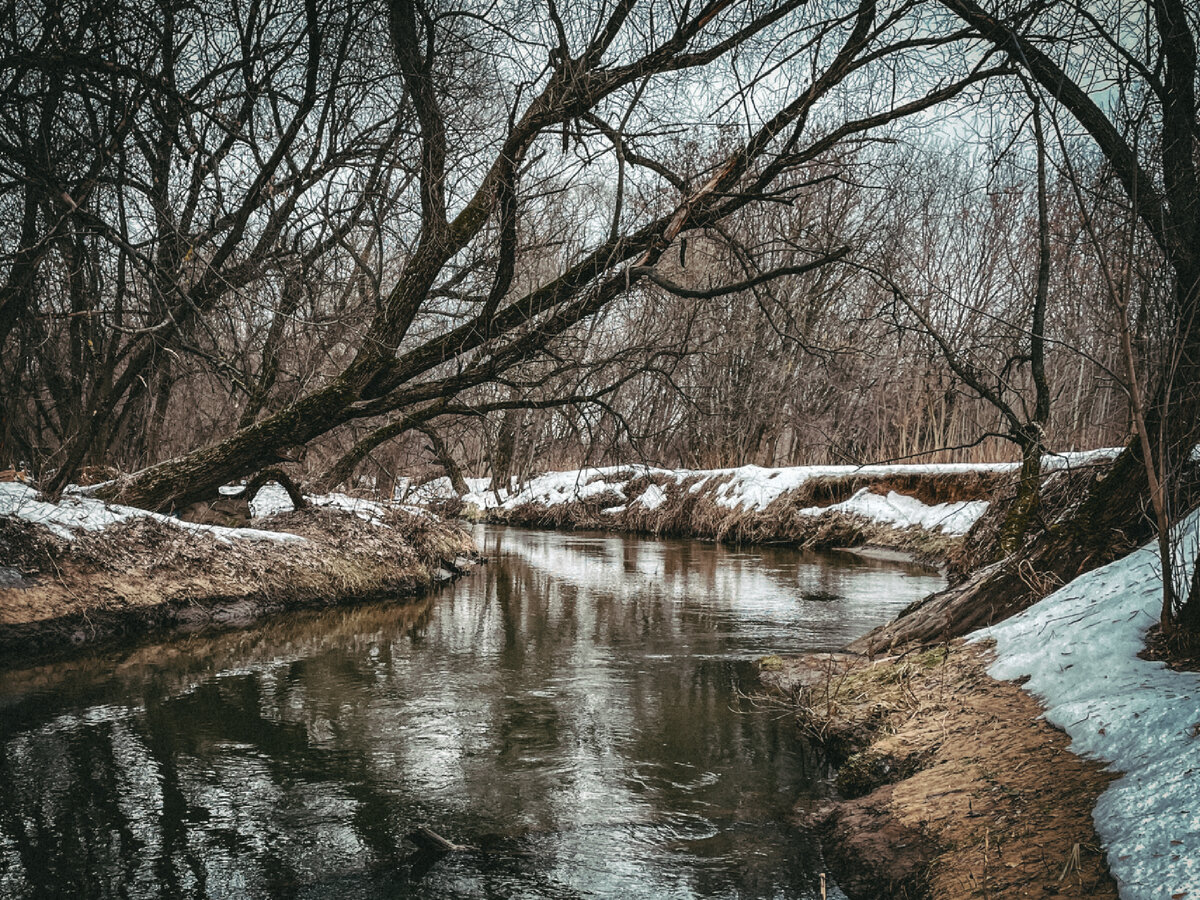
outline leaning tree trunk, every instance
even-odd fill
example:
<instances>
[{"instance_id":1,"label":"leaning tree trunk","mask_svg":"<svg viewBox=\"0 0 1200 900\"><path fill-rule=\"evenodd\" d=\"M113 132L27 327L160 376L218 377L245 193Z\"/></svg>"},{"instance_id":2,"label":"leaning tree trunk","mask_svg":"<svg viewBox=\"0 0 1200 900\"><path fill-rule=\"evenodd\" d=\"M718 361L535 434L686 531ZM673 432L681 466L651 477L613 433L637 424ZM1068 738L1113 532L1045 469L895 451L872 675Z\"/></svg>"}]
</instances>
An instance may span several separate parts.
<instances>
[{"instance_id":1,"label":"leaning tree trunk","mask_svg":"<svg viewBox=\"0 0 1200 900\"><path fill-rule=\"evenodd\" d=\"M118 480L96 492L99 497L153 510L179 508L215 495L221 486L277 463L291 461L288 450L303 445L345 420L347 406L356 398L360 389L348 373L327 386L261 421L237 431L223 441L179 458L165 461Z\"/></svg>"}]
</instances>

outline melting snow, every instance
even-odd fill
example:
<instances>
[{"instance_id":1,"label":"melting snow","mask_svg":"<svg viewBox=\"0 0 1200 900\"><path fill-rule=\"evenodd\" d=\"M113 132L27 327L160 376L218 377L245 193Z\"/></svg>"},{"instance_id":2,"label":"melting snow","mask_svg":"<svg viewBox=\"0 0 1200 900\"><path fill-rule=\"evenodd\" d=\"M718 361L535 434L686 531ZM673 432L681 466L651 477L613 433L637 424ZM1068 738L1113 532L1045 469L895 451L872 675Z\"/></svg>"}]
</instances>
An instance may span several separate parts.
<instances>
[{"instance_id":1,"label":"melting snow","mask_svg":"<svg viewBox=\"0 0 1200 900\"><path fill-rule=\"evenodd\" d=\"M444 476L420 483L406 477L397 478L394 487L393 499L411 504L426 504L438 501L458 499L458 495L454 490L450 479ZM489 489L490 478L466 478L469 491L481 493Z\"/></svg>"},{"instance_id":2,"label":"melting snow","mask_svg":"<svg viewBox=\"0 0 1200 900\"><path fill-rule=\"evenodd\" d=\"M958 535L965 534L988 509L989 501L960 501L929 506L915 498L892 491L885 496L872 492L867 488L862 488L849 499L828 507L811 507L798 511L803 515L817 516L832 511L859 515L880 523L902 528L917 526L930 531L940 530L944 533Z\"/></svg>"},{"instance_id":3,"label":"melting snow","mask_svg":"<svg viewBox=\"0 0 1200 900\"><path fill-rule=\"evenodd\" d=\"M761 512L781 496L815 477L861 476L882 478L899 475L1013 471L1017 463L991 464L880 465L862 466L811 466L768 469L756 466L709 470L671 470L639 465L625 465L546 473L532 479L519 490L492 492L487 479L471 479L463 503L485 509L511 509L531 502L548 506L577 501L608 492L624 500L626 486L636 477L650 477L663 484L673 482L677 487L689 481L689 493L707 492L720 507ZM929 506L913 498L892 492L885 497L865 489L835 506L800 510L803 515L819 515L831 510L852 513L899 528L915 526L957 535L965 533L988 509L987 501L966 501ZM1106 449L1047 457L1045 468L1049 471L1113 458L1119 450ZM654 511L668 499L660 485L651 484L630 504ZM437 497L451 496L448 479L439 479L416 490L405 488L411 500L420 490ZM603 513L615 514L626 510L627 503L604 508Z\"/></svg>"},{"instance_id":4,"label":"melting snow","mask_svg":"<svg viewBox=\"0 0 1200 900\"><path fill-rule=\"evenodd\" d=\"M652 483L646 489L634 502L639 504L650 510L654 510L660 507L666 500L666 496L658 486Z\"/></svg>"},{"instance_id":5,"label":"melting snow","mask_svg":"<svg viewBox=\"0 0 1200 900\"><path fill-rule=\"evenodd\" d=\"M328 507L352 513L374 525L385 527L382 517L386 510L385 504L352 497L341 493L332 493L324 495L306 495L305 498L311 505Z\"/></svg>"},{"instance_id":6,"label":"melting snow","mask_svg":"<svg viewBox=\"0 0 1200 900\"><path fill-rule=\"evenodd\" d=\"M1030 678L1024 687L1040 698L1046 708L1045 717L1072 737L1072 752L1110 762L1111 768L1124 774L1102 794L1093 813L1098 834L1107 850L1109 865L1124 900L1156 900L1177 895L1200 898L1200 673L1171 671L1162 663L1138 659L1146 631L1158 621L1162 584L1155 547L1149 545L1111 564L1082 576L1019 615L971 636L974 640L995 639L998 657L988 672L998 679ZM1194 513L1180 528L1187 558L1195 565L1200 513Z\"/></svg>"},{"instance_id":7,"label":"melting snow","mask_svg":"<svg viewBox=\"0 0 1200 900\"><path fill-rule=\"evenodd\" d=\"M0 483L0 515L12 515L44 526L57 536L66 540L73 540L78 531L98 531L108 526L140 518L148 518L192 532L204 534L224 542L232 540L266 540L280 542L304 542L304 538L293 534L248 528L231 528L186 522L173 517L128 506L107 503L68 489L58 504L39 500L36 490L19 482Z\"/></svg>"},{"instance_id":8,"label":"melting snow","mask_svg":"<svg viewBox=\"0 0 1200 900\"><path fill-rule=\"evenodd\" d=\"M388 508L398 508L415 515L425 515L425 510L411 503L381 502L352 497L343 493L334 493L319 495L306 494L305 498L311 506L325 507L353 513L373 525L386 528L382 517ZM249 500L250 513L254 518L265 517L292 511L294 506L286 490L276 482L268 482L260 488L256 495ZM237 494L241 489L238 485L221 488L223 494Z\"/></svg>"}]
</instances>

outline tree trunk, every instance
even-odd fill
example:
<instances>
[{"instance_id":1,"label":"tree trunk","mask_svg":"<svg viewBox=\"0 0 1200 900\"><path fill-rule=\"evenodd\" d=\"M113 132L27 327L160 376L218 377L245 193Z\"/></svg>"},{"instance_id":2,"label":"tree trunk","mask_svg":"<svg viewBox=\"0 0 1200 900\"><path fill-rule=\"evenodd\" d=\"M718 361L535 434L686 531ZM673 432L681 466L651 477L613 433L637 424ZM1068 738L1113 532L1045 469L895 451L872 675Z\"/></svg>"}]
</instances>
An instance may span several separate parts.
<instances>
[{"instance_id":1,"label":"tree trunk","mask_svg":"<svg viewBox=\"0 0 1200 900\"><path fill-rule=\"evenodd\" d=\"M332 465L315 483L316 490L326 492L349 482L358 466L377 447L411 429L415 423L410 417L401 417L371 432L355 444Z\"/></svg>"},{"instance_id":2,"label":"tree trunk","mask_svg":"<svg viewBox=\"0 0 1200 900\"><path fill-rule=\"evenodd\" d=\"M972 574L965 582L932 595L902 613L898 618L850 644L851 649L874 655L912 643L935 643L957 637L1004 619L1024 609L1081 574L1112 561L1146 542L1153 534L1153 523L1143 514L1143 502L1149 491L1140 448L1135 441L1115 460L1109 471L1093 484L1082 504L1064 521L1044 531L1017 552Z\"/></svg>"},{"instance_id":3,"label":"tree trunk","mask_svg":"<svg viewBox=\"0 0 1200 900\"><path fill-rule=\"evenodd\" d=\"M468 493L468 487L461 469L438 432L431 427L425 426L420 429L429 439L431 445L430 449L446 473L456 494L461 497Z\"/></svg>"},{"instance_id":4,"label":"tree trunk","mask_svg":"<svg viewBox=\"0 0 1200 900\"><path fill-rule=\"evenodd\" d=\"M1043 450L1040 440L1035 439L1024 442L1022 449L1022 463L1016 497L1008 512L1000 533L999 543L1001 552L1006 556L1017 552L1023 545L1026 537L1037 518L1040 506L1041 471Z\"/></svg>"},{"instance_id":5,"label":"tree trunk","mask_svg":"<svg viewBox=\"0 0 1200 900\"><path fill-rule=\"evenodd\" d=\"M512 471L512 464L516 449L518 424L520 413L516 410L509 410L503 416L490 462L492 473L492 488L499 500L501 486L506 492L511 488L510 479Z\"/></svg>"},{"instance_id":6,"label":"tree trunk","mask_svg":"<svg viewBox=\"0 0 1200 900\"><path fill-rule=\"evenodd\" d=\"M358 388L348 376L343 376L325 388L302 399L271 416L236 432L225 440L187 455L148 467L97 492L97 496L149 509L162 510L185 506L216 494L220 486L277 463L291 461L285 449L303 445L344 421L347 405L357 396Z\"/></svg>"},{"instance_id":7,"label":"tree trunk","mask_svg":"<svg viewBox=\"0 0 1200 900\"><path fill-rule=\"evenodd\" d=\"M1200 565L1194 562L1188 595L1179 613L1177 624L1179 630L1191 635L1200 634Z\"/></svg>"}]
</instances>

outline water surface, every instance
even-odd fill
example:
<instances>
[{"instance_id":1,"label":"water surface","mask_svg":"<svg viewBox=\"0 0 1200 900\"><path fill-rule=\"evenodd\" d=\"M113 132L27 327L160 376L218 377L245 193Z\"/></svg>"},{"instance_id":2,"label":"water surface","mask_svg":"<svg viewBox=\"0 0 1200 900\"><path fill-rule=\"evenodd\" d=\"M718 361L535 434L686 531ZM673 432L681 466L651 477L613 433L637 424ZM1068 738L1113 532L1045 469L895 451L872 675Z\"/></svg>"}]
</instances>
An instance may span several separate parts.
<instances>
[{"instance_id":1,"label":"water surface","mask_svg":"<svg viewBox=\"0 0 1200 900\"><path fill-rule=\"evenodd\" d=\"M241 632L199 633L36 669L0 673L0 897L497 897L570 898L815 897L820 850L788 815L797 798L820 788L821 765L799 740L784 711L748 701L757 657L841 646L942 583L933 573L892 562L770 548L736 550L702 542L480 528L476 537L491 563L427 601L284 616ZM420 823L475 849L438 858L418 853L405 836Z\"/></svg>"}]
</instances>

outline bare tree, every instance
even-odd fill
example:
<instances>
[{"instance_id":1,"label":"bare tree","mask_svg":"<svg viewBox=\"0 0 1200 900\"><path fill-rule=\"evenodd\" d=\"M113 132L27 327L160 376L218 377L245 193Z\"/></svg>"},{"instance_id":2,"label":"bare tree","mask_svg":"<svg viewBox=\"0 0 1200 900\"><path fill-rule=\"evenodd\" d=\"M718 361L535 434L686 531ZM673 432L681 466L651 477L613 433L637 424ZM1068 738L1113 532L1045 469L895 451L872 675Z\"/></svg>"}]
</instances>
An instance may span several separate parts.
<instances>
[{"instance_id":1,"label":"bare tree","mask_svg":"<svg viewBox=\"0 0 1200 900\"><path fill-rule=\"evenodd\" d=\"M394 150L406 121L369 108L363 73L348 52L370 46L369 29L356 5L319 10L312 2L283 12L235 0L201 8L149 0L67 7L51 0L42 6L8 3L3 38L7 74L0 162L13 180L9 199L21 198L23 245L9 261L3 336L17 332L19 366L7 367L10 426L28 457L53 470L47 486L56 492L87 462L101 461L122 435L136 456L162 431L177 383L198 362L255 397L272 384L276 340L268 335L260 376L252 386L227 356L240 331L262 317L283 323L294 312L301 276L342 245L385 182L384 161ZM230 316L244 302L259 308L240 323Z\"/></svg>"},{"instance_id":2,"label":"bare tree","mask_svg":"<svg viewBox=\"0 0 1200 900\"><path fill-rule=\"evenodd\" d=\"M1116 529L1137 533L1141 498L1148 497L1160 508L1166 495L1155 473L1178 472L1191 453L1195 436L1192 424L1200 411L1200 321L1200 182L1197 178L1198 129L1196 36L1200 29L1196 12L1177 0L1155 0L1142 11L1123 4L1075 5L1019 4L995 16L971 0L943 0L944 4L970 25L989 46L1004 50L1094 141L1121 185L1139 223L1166 260L1174 276L1170 317L1175 352L1167 369L1158 373L1155 399L1143 408L1138 435L1109 477L1094 490L1070 528L1071 560L1076 566L1097 555ZM1121 101L1105 112L1091 94L1097 70L1121 85ZM1097 62L1088 69L1079 68L1080 55L1063 56L1057 37L1067 32L1084 41ZM1200 596L1185 610L1175 611L1181 621L1200 622ZM1169 630L1174 616L1164 603L1163 626ZM1165 515L1158 530L1168 527ZM1068 568L1060 558L1056 569Z\"/></svg>"},{"instance_id":3,"label":"bare tree","mask_svg":"<svg viewBox=\"0 0 1200 900\"><path fill-rule=\"evenodd\" d=\"M867 90L874 67L908 58L915 67L959 35L931 34L914 19L907 3L880 13L873 1L853 4L820 20L801 18L799 2L761 5L748 0L652 14L631 2L573 9L567 18L551 5L547 17L519 23L545 35L533 65L495 9L482 18L470 6L445 8L400 1L388 6L387 24L406 107L418 125L411 145L420 213L412 248L378 292L376 310L354 342L345 364L304 395L203 449L148 467L104 492L158 508L210 495L218 486L281 458L288 451L349 422L402 412L414 415L465 390L495 380L622 296L688 231L707 228L776 191L841 142L957 96L965 88L997 73L988 56L929 90L904 94ZM534 177L551 165L553 151L588 155L587 116L614 110L618 121L634 122L660 91L752 45L769 70L811 73L771 112L749 123L719 165L672 186L667 161L622 149L627 181L636 166L644 175L639 190L666 181L637 221L626 220L629 192L611 219L618 226L579 242L565 268L549 279L518 280L515 218L549 183ZM453 116L470 106L458 92L462 74L483 57L502 61L511 85L505 106L473 115L468 124L488 138L463 147L449 139L465 128ZM210 264L158 328L176 333L175 321L211 307L220 282ZM483 297L466 297L453 307L444 302L448 285L478 259L491 277ZM861 114L824 122L842 86L861 97ZM297 130L326 95L313 89L291 120ZM268 196L273 171L261 170L246 196ZM310 49L321 45L321 30L315 22L300 31ZM290 158L291 141L277 145L278 163ZM477 162L486 146L491 161Z\"/></svg>"}]
</instances>

